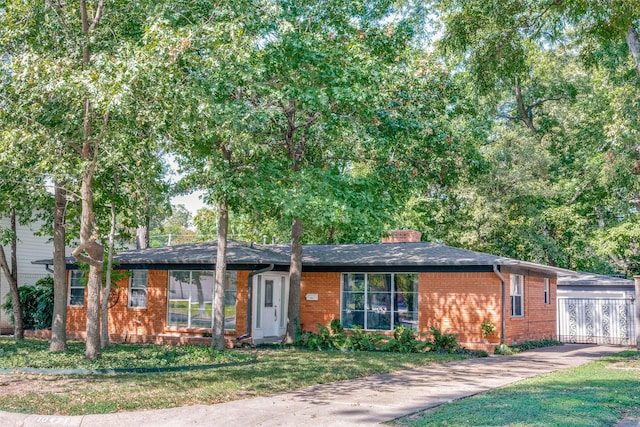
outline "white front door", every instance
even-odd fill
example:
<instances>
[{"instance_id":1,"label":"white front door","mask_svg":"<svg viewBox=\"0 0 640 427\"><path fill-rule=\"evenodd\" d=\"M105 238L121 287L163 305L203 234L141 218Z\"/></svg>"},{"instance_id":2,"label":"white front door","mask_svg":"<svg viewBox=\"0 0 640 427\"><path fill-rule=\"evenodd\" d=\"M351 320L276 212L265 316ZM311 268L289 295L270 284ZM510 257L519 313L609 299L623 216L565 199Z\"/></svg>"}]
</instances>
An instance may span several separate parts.
<instances>
[{"instance_id":1,"label":"white front door","mask_svg":"<svg viewBox=\"0 0 640 427\"><path fill-rule=\"evenodd\" d=\"M254 284L254 312L255 314L253 323L254 329L253 337L257 339L271 337L282 337L286 331L286 324L288 293L288 276L284 273L269 273L256 276Z\"/></svg>"}]
</instances>

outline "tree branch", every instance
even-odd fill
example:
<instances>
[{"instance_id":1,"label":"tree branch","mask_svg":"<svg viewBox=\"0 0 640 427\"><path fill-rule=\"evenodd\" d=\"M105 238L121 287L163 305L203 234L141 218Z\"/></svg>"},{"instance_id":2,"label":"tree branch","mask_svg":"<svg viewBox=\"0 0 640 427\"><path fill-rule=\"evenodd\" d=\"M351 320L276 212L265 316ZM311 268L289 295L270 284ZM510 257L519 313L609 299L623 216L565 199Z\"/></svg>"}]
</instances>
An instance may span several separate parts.
<instances>
[{"instance_id":1,"label":"tree branch","mask_svg":"<svg viewBox=\"0 0 640 427\"><path fill-rule=\"evenodd\" d=\"M102 16L104 5L104 0L99 0L97 4L96 11L93 18L92 22L88 29L89 32L93 32L100 21Z\"/></svg>"},{"instance_id":2,"label":"tree branch","mask_svg":"<svg viewBox=\"0 0 640 427\"><path fill-rule=\"evenodd\" d=\"M3 246L0 246L0 265L8 281L9 281L12 276L7 260L4 248Z\"/></svg>"},{"instance_id":3,"label":"tree branch","mask_svg":"<svg viewBox=\"0 0 640 427\"><path fill-rule=\"evenodd\" d=\"M546 102L551 101L559 101L568 99L568 98L560 96L561 97L549 98L545 98L537 101L527 107L527 111L531 111L534 108Z\"/></svg>"},{"instance_id":4,"label":"tree branch","mask_svg":"<svg viewBox=\"0 0 640 427\"><path fill-rule=\"evenodd\" d=\"M527 109L524 104L520 86L516 77L515 82L515 96L518 109L521 119L534 135L537 135L537 130L534 125L532 120L529 116Z\"/></svg>"},{"instance_id":5,"label":"tree branch","mask_svg":"<svg viewBox=\"0 0 640 427\"><path fill-rule=\"evenodd\" d=\"M96 240L97 236L92 236L90 239L83 243L82 243L72 252L72 256L78 260L78 261L86 263L95 267L99 267L102 266L103 262L102 260L96 260L91 257L84 254L82 252L91 246L97 245Z\"/></svg>"}]
</instances>

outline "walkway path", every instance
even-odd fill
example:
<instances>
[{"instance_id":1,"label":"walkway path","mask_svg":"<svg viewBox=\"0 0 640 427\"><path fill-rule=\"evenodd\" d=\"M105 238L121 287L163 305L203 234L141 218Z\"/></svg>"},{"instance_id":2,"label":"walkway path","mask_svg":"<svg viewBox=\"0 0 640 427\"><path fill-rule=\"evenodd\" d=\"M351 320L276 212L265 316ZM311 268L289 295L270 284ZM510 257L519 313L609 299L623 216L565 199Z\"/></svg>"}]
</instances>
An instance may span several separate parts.
<instances>
[{"instance_id":1,"label":"walkway path","mask_svg":"<svg viewBox=\"0 0 640 427\"><path fill-rule=\"evenodd\" d=\"M200 405L177 408L98 415L74 416L45 416L16 414L0 412L0 426L33 427L51 426L96 427L135 426L165 427L229 425L258 426L349 426L376 424L433 407L446 402L482 392L540 374L583 364L604 356L621 351L622 347L573 345L567 345L528 351L514 356L495 356L424 367L364 378L310 387L274 395L208 406Z\"/></svg>"}]
</instances>

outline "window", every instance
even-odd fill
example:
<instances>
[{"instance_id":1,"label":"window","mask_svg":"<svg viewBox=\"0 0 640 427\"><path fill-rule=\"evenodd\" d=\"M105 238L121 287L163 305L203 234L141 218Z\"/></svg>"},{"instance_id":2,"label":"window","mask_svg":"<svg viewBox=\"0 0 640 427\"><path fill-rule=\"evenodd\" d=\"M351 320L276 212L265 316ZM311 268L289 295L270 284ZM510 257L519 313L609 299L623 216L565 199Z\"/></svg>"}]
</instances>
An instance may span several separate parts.
<instances>
[{"instance_id":1,"label":"window","mask_svg":"<svg viewBox=\"0 0 640 427\"><path fill-rule=\"evenodd\" d=\"M265 302L264 304L265 308L269 308L273 307L273 292L274 284L273 280L266 280L265 283Z\"/></svg>"},{"instance_id":2,"label":"window","mask_svg":"<svg viewBox=\"0 0 640 427\"><path fill-rule=\"evenodd\" d=\"M192 271L182 270L169 271L168 326L191 328L211 328L213 324L213 292L216 272L199 270ZM234 331L236 322L236 300L237 272L230 270L227 274L224 293L225 309L224 329Z\"/></svg>"},{"instance_id":3,"label":"window","mask_svg":"<svg viewBox=\"0 0 640 427\"><path fill-rule=\"evenodd\" d=\"M68 306L84 306L84 301L85 285L83 280L84 274L81 270L70 270L69 294Z\"/></svg>"},{"instance_id":4,"label":"window","mask_svg":"<svg viewBox=\"0 0 640 427\"><path fill-rule=\"evenodd\" d=\"M510 275L510 287L511 309L511 317L520 317L524 316L523 283L523 275Z\"/></svg>"},{"instance_id":5,"label":"window","mask_svg":"<svg viewBox=\"0 0 640 427\"><path fill-rule=\"evenodd\" d=\"M418 325L418 274L349 273L343 275L341 319L342 325L346 328L358 327L368 330L392 330L397 326L406 326L416 330Z\"/></svg>"},{"instance_id":6,"label":"window","mask_svg":"<svg viewBox=\"0 0 640 427\"><path fill-rule=\"evenodd\" d=\"M550 279L546 278L544 280L544 304L548 305L549 303L550 305L550 299L549 284L549 280Z\"/></svg>"},{"instance_id":7,"label":"window","mask_svg":"<svg viewBox=\"0 0 640 427\"><path fill-rule=\"evenodd\" d=\"M148 270L132 270L129 283L129 290L128 307L133 308L147 308L147 297L148 275Z\"/></svg>"}]
</instances>

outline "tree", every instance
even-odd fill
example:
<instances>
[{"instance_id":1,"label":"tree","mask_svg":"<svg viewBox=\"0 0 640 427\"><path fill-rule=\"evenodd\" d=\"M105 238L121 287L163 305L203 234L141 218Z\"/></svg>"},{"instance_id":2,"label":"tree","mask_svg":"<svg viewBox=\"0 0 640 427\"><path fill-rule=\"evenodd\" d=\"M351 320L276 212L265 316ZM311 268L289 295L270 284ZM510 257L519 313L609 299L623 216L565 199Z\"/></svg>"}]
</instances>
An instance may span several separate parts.
<instances>
[{"instance_id":1,"label":"tree","mask_svg":"<svg viewBox=\"0 0 640 427\"><path fill-rule=\"evenodd\" d=\"M490 125L477 141L490 167L484 178L466 183L457 189L457 224L444 239L451 243L567 268L605 272L620 271L629 274L624 265L633 265L633 236L623 239L614 238L605 230L630 230L626 226L637 222L637 210L633 202L638 194L634 168L637 151L631 135L637 133L637 123L630 107L637 97L637 61L635 53L639 8L634 2L610 2L606 4L582 1L544 2L459 2L454 0L437 2L445 30L438 48L472 85L466 96L480 107L472 120ZM606 235L621 245L615 252L605 243Z\"/></svg>"},{"instance_id":2,"label":"tree","mask_svg":"<svg viewBox=\"0 0 640 427\"><path fill-rule=\"evenodd\" d=\"M20 340L24 339L24 335L22 309L20 302L18 287L17 247L16 220L16 213L15 208L11 208L10 213L10 229L6 230L2 229L2 239L0 239L0 266L8 282L11 296L14 324L14 335L15 339ZM7 240L10 244L10 263L8 262L5 251L3 246Z\"/></svg>"},{"instance_id":3,"label":"tree","mask_svg":"<svg viewBox=\"0 0 640 427\"><path fill-rule=\"evenodd\" d=\"M350 170L354 162L361 162L368 142L375 146L375 136L371 136L371 127L375 125L378 111L389 107L386 96L396 87L394 71L407 67L406 56L425 17L424 12L418 5L408 3L392 4L385 2L337 2L328 0L319 2L303 2L277 4L275 23L258 54L262 83L253 88L252 96L254 108L266 116L268 126L263 133L263 139L271 148L268 163L273 181L277 184L276 191L269 192L283 217L288 219L291 232L290 284L286 341L294 341L299 320L301 259L305 227L323 227L329 229L336 210L334 204L325 202L336 195L339 204L356 199L354 191L373 187L342 186L342 194L319 183L340 181L345 184L353 182ZM370 198L372 205L379 206L386 204L385 198Z\"/></svg>"},{"instance_id":4,"label":"tree","mask_svg":"<svg viewBox=\"0 0 640 427\"><path fill-rule=\"evenodd\" d=\"M19 131L0 127L0 174L3 178L0 182L0 215L9 219L9 227L0 227L0 269L6 278L9 286L11 296L14 324L14 335L16 339L23 339L23 319L18 288L18 241L17 228L18 222L25 224L33 222L37 209L45 207L50 200L44 189L42 176L38 174L38 161L34 156L38 151L22 141L22 135ZM5 252L5 245L10 250Z\"/></svg>"},{"instance_id":5,"label":"tree","mask_svg":"<svg viewBox=\"0 0 640 427\"><path fill-rule=\"evenodd\" d=\"M82 1L77 5L40 2L26 6L22 3L10 1L3 4L0 35L7 49L9 77L7 84L2 87L3 102L10 107L6 112L7 124L21 130L43 146L43 161L48 163L47 173L58 183L65 183L68 197L78 197L81 203L79 246L73 251L76 258L89 264L87 311L87 359L100 358L100 299L103 253L99 223L108 220L96 198L100 196L100 186L105 183L102 167L108 158L111 165L127 166L134 156L138 161L144 157L138 153L156 153L151 145L159 141L155 132L153 116L156 108L150 101L155 95L150 92L164 90L162 78L152 78L164 74L158 71L168 62L166 51L146 50L145 40L153 38L152 31L147 32L145 24L162 15L166 11L154 3L106 2L99 0L93 3Z\"/></svg>"}]
</instances>

